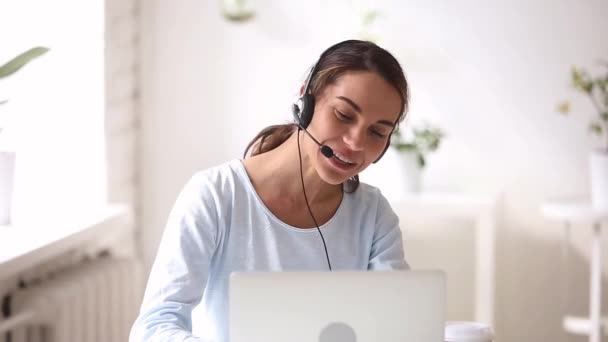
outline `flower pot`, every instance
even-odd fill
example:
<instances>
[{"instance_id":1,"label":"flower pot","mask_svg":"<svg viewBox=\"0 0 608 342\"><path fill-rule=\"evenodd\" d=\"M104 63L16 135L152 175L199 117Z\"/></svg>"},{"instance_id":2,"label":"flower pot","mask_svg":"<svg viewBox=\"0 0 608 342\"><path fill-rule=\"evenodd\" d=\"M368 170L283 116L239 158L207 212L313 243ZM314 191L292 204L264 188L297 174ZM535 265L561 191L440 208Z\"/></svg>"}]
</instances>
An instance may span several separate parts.
<instances>
[{"instance_id":1,"label":"flower pot","mask_svg":"<svg viewBox=\"0 0 608 342\"><path fill-rule=\"evenodd\" d=\"M593 208L600 210L608 210L608 152L598 151L593 151L590 155L590 177L591 199Z\"/></svg>"},{"instance_id":2,"label":"flower pot","mask_svg":"<svg viewBox=\"0 0 608 342\"><path fill-rule=\"evenodd\" d=\"M15 163L15 152L0 151L0 225L10 224L10 218L12 199Z\"/></svg>"},{"instance_id":3,"label":"flower pot","mask_svg":"<svg viewBox=\"0 0 608 342\"><path fill-rule=\"evenodd\" d=\"M420 192L421 188L421 183L422 169L419 164L417 154L412 152L401 152L399 155L401 167L402 177L402 185L405 192L412 193Z\"/></svg>"}]
</instances>

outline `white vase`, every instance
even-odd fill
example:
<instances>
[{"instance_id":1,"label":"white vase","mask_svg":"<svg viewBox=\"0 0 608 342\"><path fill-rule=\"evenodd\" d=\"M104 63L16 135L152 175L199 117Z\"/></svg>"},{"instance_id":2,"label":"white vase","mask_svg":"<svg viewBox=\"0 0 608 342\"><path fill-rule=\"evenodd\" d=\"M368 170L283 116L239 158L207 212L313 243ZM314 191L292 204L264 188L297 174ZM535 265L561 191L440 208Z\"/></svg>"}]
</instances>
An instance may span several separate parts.
<instances>
[{"instance_id":1,"label":"white vase","mask_svg":"<svg viewBox=\"0 0 608 342\"><path fill-rule=\"evenodd\" d=\"M421 182L422 170L418 162L418 158L416 153L408 152L401 152L399 155L400 159L402 175L402 180L404 192L413 193L420 192L421 188Z\"/></svg>"},{"instance_id":2,"label":"white vase","mask_svg":"<svg viewBox=\"0 0 608 342\"><path fill-rule=\"evenodd\" d=\"M590 155L590 177L591 199L592 205L595 209L604 210L608 210L608 152L594 151Z\"/></svg>"},{"instance_id":3,"label":"white vase","mask_svg":"<svg viewBox=\"0 0 608 342\"><path fill-rule=\"evenodd\" d=\"M10 222L13 186L14 180L15 158L15 152L0 151L0 225L10 224Z\"/></svg>"}]
</instances>

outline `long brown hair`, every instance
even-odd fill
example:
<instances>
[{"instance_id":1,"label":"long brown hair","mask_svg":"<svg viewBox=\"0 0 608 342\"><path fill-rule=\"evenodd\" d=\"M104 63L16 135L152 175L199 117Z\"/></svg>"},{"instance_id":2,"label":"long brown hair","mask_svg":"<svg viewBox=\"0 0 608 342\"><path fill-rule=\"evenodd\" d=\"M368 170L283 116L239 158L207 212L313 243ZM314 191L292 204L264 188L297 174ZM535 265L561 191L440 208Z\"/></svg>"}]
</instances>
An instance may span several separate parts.
<instances>
[{"instance_id":1,"label":"long brown hair","mask_svg":"<svg viewBox=\"0 0 608 342\"><path fill-rule=\"evenodd\" d=\"M386 50L371 42L356 40L348 40L335 44L322 53L316 64L314 73L311 77L309 91L316 99L327 86L333 83L342 75L349 71L368 71L375 72L396 89L400 95L402 100L401 110L395 125L403 121L407 112L409 103L409 87L403 71L398 61ZM244 152L243 159L251 151L250 156L254 156L274 149L286 141L297 129L297 124L284 124L266 127L253 138L247 146ZM359 184L359 176L355 175L344 183L345 192L354 192Z\"/></svg>"}]
</instances>

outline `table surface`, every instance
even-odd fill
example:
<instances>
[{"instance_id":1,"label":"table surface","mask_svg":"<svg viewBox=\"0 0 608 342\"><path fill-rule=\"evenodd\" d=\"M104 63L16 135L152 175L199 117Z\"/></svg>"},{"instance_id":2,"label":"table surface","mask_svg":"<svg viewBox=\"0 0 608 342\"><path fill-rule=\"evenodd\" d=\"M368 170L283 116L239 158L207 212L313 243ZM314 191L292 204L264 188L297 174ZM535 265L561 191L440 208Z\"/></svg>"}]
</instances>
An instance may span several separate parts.
<instances>
[{"instance_id":1,"label":"table surface","mask_svg":"<svg viewBox=\"0 0 608 342\"><path fill-rule=\"evenodd\" d=\"M549 219L558 221L579 222L586 222L591 223L595 222L608 221L608 209L599 209L592 206L589 200L583 199L559 199L555 200L549 200L544 202L541 207L541 212L543 216Z\"/></svg>"}]
</instances>

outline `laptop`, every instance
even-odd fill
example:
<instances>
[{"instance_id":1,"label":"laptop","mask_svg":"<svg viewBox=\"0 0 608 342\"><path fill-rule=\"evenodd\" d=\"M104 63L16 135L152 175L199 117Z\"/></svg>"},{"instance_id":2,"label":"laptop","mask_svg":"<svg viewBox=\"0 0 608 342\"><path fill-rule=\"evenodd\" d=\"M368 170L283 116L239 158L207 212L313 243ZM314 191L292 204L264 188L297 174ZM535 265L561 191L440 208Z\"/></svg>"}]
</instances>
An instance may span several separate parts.
<instances>
[{"instance_id":1,"label":"laptop","mask_svg":"<svg viewBox=\"0 0 608 342\"><path fill-rule=\"evenodd\" d=\"M229 301L229 333L231 342L378 342L444 342L444 334L446 298L446 277L443 271L336 271L332 272L269 272L233 273L230 278Z\"/></svg>"}]
</instances>

